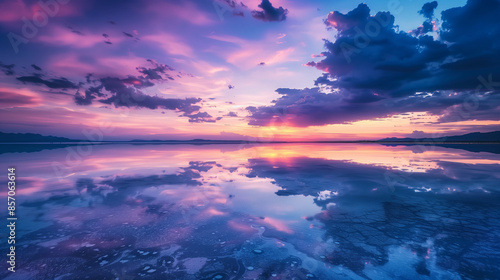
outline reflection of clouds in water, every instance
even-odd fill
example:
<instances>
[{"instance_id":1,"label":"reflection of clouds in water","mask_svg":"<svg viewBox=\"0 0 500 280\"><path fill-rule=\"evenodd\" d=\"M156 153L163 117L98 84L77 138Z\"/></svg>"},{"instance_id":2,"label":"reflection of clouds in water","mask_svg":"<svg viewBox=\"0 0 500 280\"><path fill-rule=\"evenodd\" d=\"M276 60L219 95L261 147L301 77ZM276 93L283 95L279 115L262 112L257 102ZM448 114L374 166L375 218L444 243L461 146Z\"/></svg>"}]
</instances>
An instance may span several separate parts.
<instances>
[{"instance_id":1,"label":"reflection of clouds in water","mask_svg":"<svg viewBox=\"0 0 500 280\"><path fill-rule=\"evenodd\" d=\"M474 165L452 162L435 162L441 168L429 170L425 172L406 172L398 170L392 170L374 165L358 164L346 161L328 160L317 158L299 157L301 158L287 158L286 160L261 158L248 160L251 171L249 177L271 178L282 189L277 192L278 195L308 195L321 198L317 200L327 200L326 197L336 193L341 196L347 193L354 194L376 196L372 191L384 192L388 190L388 185L385 175L389 171L392 175L406 179L400 184L403 188L420 189L431 189L435 192L442 192L446 193L449 187L459 192L490 191L498 191L498 181L500 177L497 164L478 164Z\"/></svg>"},{"instance_id":2,"label":"reflection of clouds in water","mask_svg":"<svg viewBox=\"0 0 500 280\"><path fill-rule=\"evenodd\" d=\"M493 278L499 271L494 262L481 262L490 257L500 262L500 254L490 252L498 252L500 247L495 240L500 232L499 214L498 199L498 186L499 176L497 164L468 164L453 162L435 162L440 168L423 172L408 173L396 170L389 171L406 179L403 185L398 186L394 193L388 191L384 177L388 169L378 166L315 158L300 157L284 159L251 159L249 165L252 170L248 176L272 178L281 189L275 193L282 196L299 195L313 196L317 204L324 207L323 211L307 220L321 222L326 233L324 237L326 244L331 240L336 240L337 244L333 249L320 249L323 245L314 248L327 262L335 266L342 265L361 275L369 276L373 279L400 278L403 274L413 279L429 277L456 277L456 272L445 271L453 267L462 275L473 278L483 274ZM405 257L411 251L414 256L403 261L396 256ZM385 275L376 274L381 267L385 269ZM329 191L325 186L331 186Z\"/></svg>"},{"instance_id":3,"label":"reflection of clouds in water","mask_svg":"<svg viewBox=\"0 0 500 280\"><path fill-rule=\"evenodd\" d=\"M328 200L335 196L338 196L338 191L323 190L325 191L320 191L318 194L317 200L321 201L324 200Z\"/></svg>"},{"instance_id":4,"label":"reflection of clouds in water","mask_svg":"<svg viewBox=\"0 0 500 280\"><path fill-rule=\"evenodd\" d=\"M87 275L89 266L93 268L91 277L104 279L115 271L125 271L124 275L162 277L167 274L183 279L262 277L301 278L377 279L400 278L402 274L414 279L451 279L457 275L472 278L482 275L497 275L500 249L495 241L499 232L498 185L498 155L489 155L471 165L480 155L462 151L451 154L441 150L424 153L420 161L433 167L422 170L403 170L389 165L391 157L405 155L409 150L404 147L368 147L309 145L295 145L284 145L252 146L229 150L200 147L175 148L155 146L149 155L143 148L133 147L121 154L113 147L100 147L105 152L93 155L83 167L101 165L102 169L88 168L57 183L34 173L21 179L30 186L20 197L28 226L21 254L34 256L27 267L33 269L48 261L48 256L58 255L66 265L47 273L48 277L66 274L71 278ZM387 185L386 172L404 178L393 193ZM39 158L33 165L43 166ZM122 162L123 154L129 158Z\"/></svg>"}]
</instances>

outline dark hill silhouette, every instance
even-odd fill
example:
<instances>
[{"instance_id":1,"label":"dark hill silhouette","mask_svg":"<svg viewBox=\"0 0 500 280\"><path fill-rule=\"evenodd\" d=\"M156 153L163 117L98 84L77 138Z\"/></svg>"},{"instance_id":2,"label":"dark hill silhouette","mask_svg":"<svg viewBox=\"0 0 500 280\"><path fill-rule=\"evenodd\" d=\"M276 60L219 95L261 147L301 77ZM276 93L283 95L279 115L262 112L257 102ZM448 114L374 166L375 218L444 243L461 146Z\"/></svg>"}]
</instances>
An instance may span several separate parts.
<instances>
[{"instance_id":1,"label":"dark hill silhouette","mask_svg":"<svg viewBox=\"0 0 500 280\"><path fill-rule=\"evenodd\" d=\"M489 132L485 133L477 132L465 134L463 135L453 136L434 138L396 138L396 137L380 139L379 142L500 142L500 131Z\"/></svg>"},{"instance_id":2,"label":"dark hill silhouette","mask_svg":"<svg viewBox=\"0 0 500 280\"><path fill-rule=\"evenodd\" d=\"M67 138L62 137L50 136L44 136L39 134L29 133L6 133L0 132L0 143L10 143L15 142L19 143L24 142L74 142L79 140L75 140Z\"/></svg>"}]
</instances>

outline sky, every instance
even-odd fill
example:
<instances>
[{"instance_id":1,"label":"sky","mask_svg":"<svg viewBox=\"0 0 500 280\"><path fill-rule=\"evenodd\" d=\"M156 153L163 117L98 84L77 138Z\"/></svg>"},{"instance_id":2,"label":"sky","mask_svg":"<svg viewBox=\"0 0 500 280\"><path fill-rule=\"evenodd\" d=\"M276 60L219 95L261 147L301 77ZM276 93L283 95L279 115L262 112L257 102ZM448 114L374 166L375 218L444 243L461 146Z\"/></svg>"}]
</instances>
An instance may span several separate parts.
<instances>
[{"instance_id":1,"label":"sky","mask_svg":"<svg viewBox=\"0 0 500 280\"><path fill-rule=\"evenodd\" d=\"M500 130L500 21L500 0L440 1L342 1L256 0L108 1L44 0L40 1L0 0L0 132L33 133L91 140L174 139L291 140L339 140L378 139L388 137L434 137Z\"/></svg>"}]
</instances>

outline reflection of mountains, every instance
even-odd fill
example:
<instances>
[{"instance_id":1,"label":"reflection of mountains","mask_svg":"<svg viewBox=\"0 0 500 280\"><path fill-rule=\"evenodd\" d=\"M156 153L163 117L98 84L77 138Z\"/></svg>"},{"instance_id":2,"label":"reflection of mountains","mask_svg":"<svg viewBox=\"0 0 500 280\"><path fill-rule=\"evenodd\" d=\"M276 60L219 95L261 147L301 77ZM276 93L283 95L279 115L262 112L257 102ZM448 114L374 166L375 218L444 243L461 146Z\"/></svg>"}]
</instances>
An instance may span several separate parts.
<instances>
[{"instance_id":1,"label":"reflection of mountains","mask_svg":"<svg viewBox=\"0 0 500 280\"><path fill-rule=\"evenodd\" d=\"M489 153L500 154L500 144L412 144L399 143L395 144L384 144L384 146L400 146L400 145L412 147L413 146L422 146L420 145L429 146L435 146L439 147L455 149L459 149L471 152L479 153L480 152L485 152Z\"/></svg>"},{"instance_id":2,"label":"reflection of mountains","mask_svg":"<svg viewBox=\"0 0 500 280\"><path fill-rule=\"evenodd\" d=\"M1 144L0 147L0 154L11 153L28 153L37 152L45 150L50 150L63 148L72 146L74 145L68 144Z\"/></svg>"},{"instance_id":3,"label":"reflection of mountains","mask_svg":"<svg viewBox=\"0 0 500 280\"><path fill-rule=\"evenodd\" d=\"M369 279L373 276L367 268L367 264L376 266L387 265L389 271L391 266L400 264L391 263L390 250L402 245L409 253L407 262L411 262L415 269L408 277L412 279L439 274L446 279L455 279L446 270L453 268L462 275L475 279L479 276L492 279L499 275L500 248L497 239L500 234L498 174L498 165L438 162L439 168L420 173L412 173L371 165L357 164L350 162L301 157L282 159L250 159L249 164L250 172L248 176L272 178L281 189L276 194L281 196L296 195L308 195L316 197L315 203L323 207L323 211L306 219L322 223L325 231L324 241L316 253L333 265L342 265Z\"/></svg>"},{"instance_id":4,"label":"reflection of mountains","mask_svg":"<svg viewBox=\"0 0 500 280\"><path fill-rule=\"evenodd\" d=\"M462 135L433 138L394 138L396 137L382 139L377 142L385 142L387 146L400 145L405 145L412 146L417 145L436 146L448 148L459 149L474 152L486 152L500 154L500 131L495 131L486 133L475 132Z\"/></svg>"},{"instance_id":5,"label":"reflection of mountains","mask_svg":"<svg viewBox=\"0 0 500 280\"><path fill-rule=\"evenodd\" d=\"M37 152L45 150L51 150L69 147L75 147L83 144L0 144L0 154L11 153L28 153ZM458 149L477 153L478 152L484 152L496 154L500 154L500 144L434 144L432 145L425 145L425 147L429 147L434 146L446 148ZM260 145L264 146L265 144L253 143L244 145L232 143L225 143L225 145L220 145L220 150L238 150L249 147L257 147ZM174 144L170 143L143 144L123 142L124 143L118 143L88 144L91 145L123 145L127 144L136 146L139 145L167 145ZM417 147L423 145L416 144L392 143L394 144L383 144L383 146L400 146ZM201 145L199 144L186 142L181 144L188 145ZM208 142L206 145L217 144ZM360 145L364 145L361 142Z\"/></svg>"}]
</instances>

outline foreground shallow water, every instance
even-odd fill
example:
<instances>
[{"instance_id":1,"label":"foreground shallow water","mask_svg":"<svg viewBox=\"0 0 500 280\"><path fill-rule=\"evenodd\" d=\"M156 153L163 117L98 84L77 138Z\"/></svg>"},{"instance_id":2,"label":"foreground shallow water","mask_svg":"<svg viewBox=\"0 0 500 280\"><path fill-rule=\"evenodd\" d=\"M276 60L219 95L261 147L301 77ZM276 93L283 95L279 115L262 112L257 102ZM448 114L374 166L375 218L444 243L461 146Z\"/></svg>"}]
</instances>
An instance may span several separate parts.
<instances>
[{"instance_id":1,"label":"foreground shallow water","mask_svg":"<svg viewBox=\"0 0 500 280\"><path fill-rule=\"evenodd\" d=\"M1 279L498 279L500 272L500 155L496 154L435 147L334 144L304 144L236 145L109 145L65 148L28 153L7 153L0 155L1 167L16 166L17 184L16 273L8 272L6 262L2 262ZM2 260L8 252L6 242L1 242ZM6 207L1 207L2 220L6 221ZM7 232L3 226L2 239L7 240ZM5 202L7 193L3 187L1 195Z\"/></svg>"}]
</instances>

